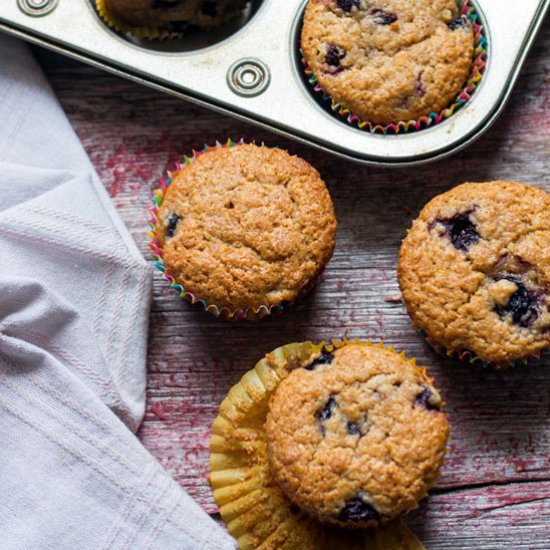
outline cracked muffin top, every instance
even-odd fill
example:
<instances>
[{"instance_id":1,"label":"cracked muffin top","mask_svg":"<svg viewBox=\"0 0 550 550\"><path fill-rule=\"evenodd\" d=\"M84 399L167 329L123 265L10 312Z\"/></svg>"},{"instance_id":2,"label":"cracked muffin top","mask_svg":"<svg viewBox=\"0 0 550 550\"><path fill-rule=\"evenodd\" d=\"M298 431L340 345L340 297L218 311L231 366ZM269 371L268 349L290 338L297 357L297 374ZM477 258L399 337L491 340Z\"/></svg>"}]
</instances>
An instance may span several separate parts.
<instances>
[{"instance_id":1,"label":"cracked muffin top","mask_svg":"<svg viewBox=\"0 0 550 550\"><path fill-rule=\"evenodd\" d=\"M426 333L430 343L460 353L466 352L496 366L503 366L539 353L550 345L550 196L540 189L521 183L496 181L488 183L466 183L436 197L423 209L403 243L400 255L398 277L404 300L415 325Z\"/></svg>"},{"instance_id":2,"label":"cracked muffin top","mask_svg":"<svg viewBox=\"0 0 550 550\"><path fill-rule=\"evenodd\" d=\"M115 18L130 26L155 27L162 27L177 32L184 30L186 26L191 25L206 28L213 27L225 22L239 13L247 4L249 0L104 0L106 7Z\"/></svg>"},{"instance_id":3,"label":"cracked muffin top","mask_svg":"<svg viewBox=\"0 0 550 550\"><path fill-rule=\"evenodd\" d=\"M305 11L301 40L301 48L306 61L321 86L334 102L341 104L362 120L380 124L387 124L414 119L445 109L456 99L468 78L472 67L475 41L472 24L466 17L461 15L456 0L419 0L412 2L405 0L310 0Z\"/></svg>"},{"instance_id":4,"label":"cracked muffin top","mask_svg":"<svg viewBox=\"0 0 550 550\"><path fill-rule=\"evenodd\" d=\"M435 483L443 462L449 428L441 397L424 371L397 353L379 346L352 343L331 352L325 350L303 366L294 370L280 384L270 402L266 425L268 455L273 476L285 494L301 509L322 522L353 528L373 527L387 522L414 508Z\"/></svg>"},{"instance_id":5,"label":"cracked muffin top","mask_svg":"<svg viewBox=\"0 0 550 550\"><path fill-rule=\"evenodd\" d=\"M156 231L166 270L187 291L211 304L230 309L254 309L292 301L313 284L333 253L336 225L332 201L328 191L318 172L307 162L282 150L253 145L238 145L233 147L215 149L200 155L174 175L158 213Z\"/></svg>"}]
</instances>

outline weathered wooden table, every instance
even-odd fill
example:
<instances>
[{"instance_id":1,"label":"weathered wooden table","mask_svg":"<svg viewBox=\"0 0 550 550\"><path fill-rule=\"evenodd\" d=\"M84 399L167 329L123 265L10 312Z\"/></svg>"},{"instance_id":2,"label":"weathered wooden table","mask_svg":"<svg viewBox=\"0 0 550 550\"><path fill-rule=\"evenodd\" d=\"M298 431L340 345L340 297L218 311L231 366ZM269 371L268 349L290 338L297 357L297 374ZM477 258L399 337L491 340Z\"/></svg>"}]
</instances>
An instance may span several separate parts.
<instances>
[{"instance_id":1,"label":"weathered wooden table","mask_svg":"<svg viewBox=\"0 0 550 550\"><path fill-rule=\"evenodd\" d=\"M165 166L205 142L241 137L284 147L314 163L329 184L339 221L337 249L320 285L310 296L282 315L256 324L227 324L182 302L157 273L151 317L146 418L138 436L180 484L211 514L217 513L207 481L210 427L220 401L232 385L267 352L280 345L294 341L351 338L383 340L428 366L443 390L453 428L447 466L432 497L406 519L429 549L550 550L550 358L509 372L493 373L448 361L434 354L412 327L402 305L386 300L398 294L395 271L398 246L413 218L430 198L466 180L517 179L550 189L550 21L546 21L509 106L496 126L467 152L424 168L394 170L366 168L338 160L236 121L85 66L37 51L51 82L111 196L146 258L146 211L151 193Z\"/></svg>"}]
</instances>

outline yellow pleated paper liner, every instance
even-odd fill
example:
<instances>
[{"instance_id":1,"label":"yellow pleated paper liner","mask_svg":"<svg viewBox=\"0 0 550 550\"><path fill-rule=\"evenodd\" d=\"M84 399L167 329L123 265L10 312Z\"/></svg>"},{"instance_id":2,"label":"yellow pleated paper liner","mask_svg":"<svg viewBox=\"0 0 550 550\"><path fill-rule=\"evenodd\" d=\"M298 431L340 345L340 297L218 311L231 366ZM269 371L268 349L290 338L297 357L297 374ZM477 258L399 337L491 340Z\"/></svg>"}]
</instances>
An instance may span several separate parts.
<instances>
[{"instance_id":1,"label":"yellow pleated paper liner","mask_svg":"<svg viewBox=\"0 0 550 550\"><path fill-rule=\"evenodd\" d=\"M437 125L451 117L469 102L482 81L487 62L487 39L485 30L481 23L478 13L470 0L457 0L457 4L461 14L469 19L473 26L475 38L475 50L471 73L465 86L452 104L440 112L433 112L426 116L422 116L415 120L403 120L385 125L363 120L354 114L341 102L333 101L330 95L321 87L307 62L303 58L304 71L311 87L324 104L328 106L337 117L341 118L350 125L357 128L374 134L391 135L410 133L422 130Z\"/></svg>"},{"instance_id":2,"label":"yellow pleated paper liner","mask_svg":"<svg viewBox=\"0 0 550 550\"><path fill-rule=\"evenodd\" d=\"M246 144L243 140L236 142L229 139L225 143L216 142L214 146L204 145L203 149L199 151L192 150L192 156L185 156L182 162L177 164L174 172L168 171L161 179L159 187L154 192L151 205L148 211L149 217L148 225L149 229L147 234L150 240L148 244L157 269L162 272L163 276L180 297L194 305L198 305L211 314L226 320L237 321L245 320L250 321L256 321L270 315L278 313L291 306L293 302L285 302L277 304L266 304L253 308L232 310L226 307L210 303L186 289L178 280L167 271L163 259L163 253L155 233L155 229L158 222L158 212L163 202L166 191L172 182L175 174L182 170L200 156L208 152L221 148L237 147ZM307 283L296 298L298 300L308 293L317 283L324 270L321 270Z\"/></svg>"},{"instance_id":3,"label":"yellow pleated paper liner","mask_svg":"<svg viewBox=\"0 0 550 550\"><path fill-rule=\"evenodd\" d=\"M210 462L211 472L209 480L222 518L231 534L238 542L240 550L426 550L411 531L399 519L376 529L362 530L346 530L322 525L302 512L285 497L272 478L268 462L264 428L270 399L280 382L292 370L308 364L319 355L322 350L331 351L350 342L345 341L316 345L311 342L295 343L281 347L268 354L232 388L220 406L219 413L213 424ZM381 344L353 342L368 346L385 347ZM429 381L425 369L420 369Z\"/></svg>"},{"instance_id":4,"label":"yellow pleated paper liner","mask_svg":"<svg viewBox=\"0 0 550 550\"><path fill-rule=\"evenodd\" d=\"M133 35L138 38L149 40L165 40L169 39L180 38L183 34L179 32L170 31L160 27L131 26L117 18L106 5L105 0L95 0L95 4L97 12L103 21L113 30L120 33L127 33Z\"/></svg>"}]
</instances>

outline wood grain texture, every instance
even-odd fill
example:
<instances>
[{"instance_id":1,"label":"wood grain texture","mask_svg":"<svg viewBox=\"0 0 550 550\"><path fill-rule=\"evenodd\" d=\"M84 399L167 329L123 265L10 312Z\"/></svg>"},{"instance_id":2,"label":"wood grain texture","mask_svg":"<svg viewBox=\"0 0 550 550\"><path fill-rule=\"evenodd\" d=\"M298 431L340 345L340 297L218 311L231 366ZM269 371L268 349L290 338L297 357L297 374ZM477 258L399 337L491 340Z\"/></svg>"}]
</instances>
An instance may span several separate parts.
<instances>
[{"instance_id":1,"label":"wood grain texture","mask_svg":"<svg viewBox=\"0 0 550 550\"><path fill-rule=\"evenodd\" d=\"M228 136L278 145L303 156L321 171L332 193L339 222L336 252L319 287L308 297L281 316L256 324L229 325L183 303L156 274L150 333L146 419L138 436L185 489L213 514L216 510L206 481L210 425L226 392L265 352L292 341L352 338L383 340L428 365L443 391L453 429L447 465L432 498L407 520L430 549L550 549L550 358L508 372L494 373L451 362L434 354L411 325L402 305L386 300L398 294L395 270L399 245L414 217L431 197L467 180L516 179L550 189L550 21L546 22L529 58L510 105L496 126L471 148L457 156L426 167L396 170L366 168L338 160L241 123L73 62L62 61L51 54L38 53L53 86L100 175L144 255L148 256L146 245L146 211L151 192L164 168L189 150Z\"/></svg>"}]
</instances>

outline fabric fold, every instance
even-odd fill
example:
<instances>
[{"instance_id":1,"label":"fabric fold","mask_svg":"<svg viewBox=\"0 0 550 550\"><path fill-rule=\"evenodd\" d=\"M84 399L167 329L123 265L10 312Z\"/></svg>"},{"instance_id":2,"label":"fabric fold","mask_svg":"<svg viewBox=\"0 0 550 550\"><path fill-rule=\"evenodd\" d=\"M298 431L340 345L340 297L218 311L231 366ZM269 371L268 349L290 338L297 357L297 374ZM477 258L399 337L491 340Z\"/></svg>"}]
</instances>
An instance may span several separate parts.
<instances>
[{"instance_id":1,"label":"fabric fold","mask_svg":"<svg viewBox=\"0 0 550 550\"><path fill-rule=\"evenodd\" d=\"M0 226L0 463L0 528L2 549L126 549L131 548L224 549L235 548L232 539L176 484L134 436L144 415L147 337L152 274L113 206L63 112L24 43L0 35Z\"/></svg>"}]
</instances>

